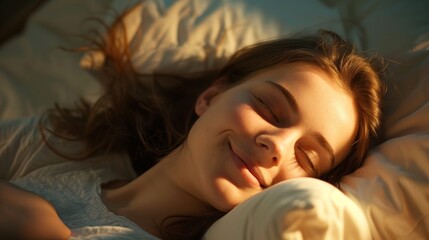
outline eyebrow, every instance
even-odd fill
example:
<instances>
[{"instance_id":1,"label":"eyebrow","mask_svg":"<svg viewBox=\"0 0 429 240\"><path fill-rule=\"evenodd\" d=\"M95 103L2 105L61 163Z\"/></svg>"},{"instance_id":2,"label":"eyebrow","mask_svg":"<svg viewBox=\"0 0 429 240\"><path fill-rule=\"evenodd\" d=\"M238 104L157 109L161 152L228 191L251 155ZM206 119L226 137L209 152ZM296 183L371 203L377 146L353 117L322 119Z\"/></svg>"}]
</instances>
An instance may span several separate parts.
<instances>
[{"instance_id":1,"label":"eyebrow","mask_svg":"<svg viewBox=\"0 0 429 240\"><path fill-rule=\"evenodd\" d=\"M271 81L267 81L267 83L271 84L273 86L281 92L282 94L286 99L290 105L292 109L295 113L298 113L299 111L298 105L295 99L291 93L289 91L279 84L275 82Z\"/></svg>"},{"instance_id":2,"label":"eyebrow","mask_svg":"<svg viewBox=\"0 0 429 240\"><path fill-rule=\"evenodd\" d=\"M330 156L331 168L335 166L335 160L333 148L322 134L318 132L313 132L312 135L316 140L320 146L321 146L327 151ZM297 113L299 112L299 108L297 102L292 94L285 88L279 84L275 82L271 81L266 82L273 86L279 90L289 103L293 111Z\"/></svg>"},{"instance_id":3,"label":"eyebrow","mask_svg":"<svg viewBox=\"0 0 429 240\"><path fill-rule=\"evenodd\" d=\"M318 143L329 153L330 157L331 167L330 165L331 170L335 165L335 161L334 152L332 147L323 135L322 135L318 132L313 132L312 134L315 138Z\"/></svg>"}]
</instances>

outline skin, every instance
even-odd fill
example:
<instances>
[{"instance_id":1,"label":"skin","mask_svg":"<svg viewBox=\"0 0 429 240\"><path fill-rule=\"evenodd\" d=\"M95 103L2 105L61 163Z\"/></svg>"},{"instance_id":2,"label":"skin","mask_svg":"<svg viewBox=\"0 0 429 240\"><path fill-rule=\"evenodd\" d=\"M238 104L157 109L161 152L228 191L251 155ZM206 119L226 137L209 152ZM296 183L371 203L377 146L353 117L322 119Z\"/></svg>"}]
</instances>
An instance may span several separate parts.
<instances>
[{"instance_id":1,"label":"skin","mask_svg":"<svg viewBox=\"0 0 429 240\"><path fill-rule=\"evenodd\" d=\"M23 240L30 239L34 240L53 239L67 239L70 237L71 233L70 229L61 221L54 208L48 201L37 195L19 188L5 181L0 180L0 237L3 239L19 239Z\"/></svg>"},{"instance_id":2,"label":"skin","mask_svg":"<svg viewBox=\"0 0 429 240\"><path fill-rule=\"evenodd\" d=\"M340 163L347 155L356 136L357 126L357 113L352 97L348 94L325 73L318 68L300 63L294 63L258 72L249 77L242 83L225 91L218 85L214 85L201 94L196 103L195 112L200 116L192 128L185 143L173 151L147 172L131 182L112 188L104 188L102 192L103 201L110 211L128 218L152 234L159 236L158 227L164 218L174 215L191 215L200 214L215 208L222 211L229 211L238 204L278 182L297 177L317 177L327 172ZM286 89L296 102L297 110L295 110L280 89ZM324 137L327 144L322 144L316 133Z\"/></svg>"}]
</instances>

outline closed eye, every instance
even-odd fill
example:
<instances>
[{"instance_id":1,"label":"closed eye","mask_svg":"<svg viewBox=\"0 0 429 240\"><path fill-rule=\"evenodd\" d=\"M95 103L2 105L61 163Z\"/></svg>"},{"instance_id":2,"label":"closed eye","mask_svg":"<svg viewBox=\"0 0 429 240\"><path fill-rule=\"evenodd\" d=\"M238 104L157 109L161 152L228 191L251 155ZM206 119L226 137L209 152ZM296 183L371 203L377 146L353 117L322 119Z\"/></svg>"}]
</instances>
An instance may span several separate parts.
<instances>
[{"instance_id":1,"label":"closed eye","mask_svg":"<svg viewBox=\"0 0 429 240\"><path fill-rule=\"evenodd\" d=\"M297 147L301 154L298 160L299 161L301 166L305 169L304 170L312 176L318 177L318 172L317 172L314 164L309 156L309 153L308 153L303 149L301 147Z\"/></svg>"},{"instance_id":2,"label":"closed eye","mask_svg":"<svg viewBox=\"0 0 429 240\"><path fill-rule=\"evenodd\" d=\"M264 109L268 111L270 116L274 119L275 123L279 124L280 122L279 118L277 116L274 112L271 107L269 107L267 103L261 98L254 95L254 97L258 102L258 103L262 105Z\"/></svg>"}]
</instances>

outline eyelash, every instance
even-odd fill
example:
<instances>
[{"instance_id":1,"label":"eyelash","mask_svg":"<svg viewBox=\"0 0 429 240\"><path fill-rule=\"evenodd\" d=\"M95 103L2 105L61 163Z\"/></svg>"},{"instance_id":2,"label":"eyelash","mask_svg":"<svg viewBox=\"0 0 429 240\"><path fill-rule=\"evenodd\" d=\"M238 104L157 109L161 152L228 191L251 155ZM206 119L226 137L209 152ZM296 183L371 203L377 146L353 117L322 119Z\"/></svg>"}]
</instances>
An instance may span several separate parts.
<instances>
[{"instance_id":1,"label":"eyelash","mask_svg":"<svg viewBox=\"0 0 429 240\"><path fill-rule=\"evenodd\" d=\"M302 168L304 168L305 171L312 175L317 176L317 174L313 163L308 155L302 148L298 147L298 150L301 151L304 156L305 160L307 163L307 164L300 163L302 162L298 160L299 161ZM305 166L308 164L309 166L310 167Z\"/></svg>"},{"instance_id":2,"label":"eyelash","mask_svg":"<svg viewBox=\"0 0 429 240\"><path fill-rule=\"evenodd\" d=\"M278 125L280 122L280 121L276 114L274 112L268 105L269 104L266 104L264 100L259 97L255 96L254 96L260 104L262 104L265 109L269 111L270 115L274 118L274 120Z\"/></svg>"}]
</instances>

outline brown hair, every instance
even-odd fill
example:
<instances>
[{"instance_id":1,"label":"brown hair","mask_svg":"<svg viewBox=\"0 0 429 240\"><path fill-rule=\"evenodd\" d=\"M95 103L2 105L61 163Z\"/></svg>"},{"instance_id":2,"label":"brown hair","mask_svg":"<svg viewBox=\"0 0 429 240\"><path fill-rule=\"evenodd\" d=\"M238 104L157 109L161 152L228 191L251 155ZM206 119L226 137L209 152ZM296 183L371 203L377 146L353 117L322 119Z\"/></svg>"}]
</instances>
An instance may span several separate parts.
<instances>
[{"instance_id":1,"label":"brown hair","mask_svg":"<svg viewBox=\"0 0 429 240\"><path fill-rule=\"evenodd\" d=\"M43 136L44 129L69 140L85 140L87 149L81 155L68 158L84 159L93 155L114 152L128 152L132 160L136 172L140 174L150 168L160 159L183 142L190 128L196 119L193 109L196 97L216 79L227 88L241 82L248 76L257 71L279 65L295 62L302 62L316 66L325 71L354 97L359 116L359 127L356 140L348 157L329 173L321 178L337 186L341 177L352 172L362 165L372 140L374 139L380 126L382 87L379 75L381 61L358 54L353 46L331 31L321 31L313 35L291 38L277 39L253 45L240 50L233 55L222 69L214 69L192 74L172 74L156 72L150 75L137 73L133 67L124 29L123 15L114 22L115 32L110 27L106 37L99 37L91 40L90 47L82 49L86 51L101 51L105 56L105 63L97 74L106 92L93 104L81 100L75 107L67 108L56 106L48 115L54 129L48 129L41 124ZM199 239L213 222L222 216L222 213L216 212L205 216L187 217L172 217L165 220L161 230L164 239ZM198 230L192 232L187 231L190 226Z\"/></svg>"}]
</instances>

